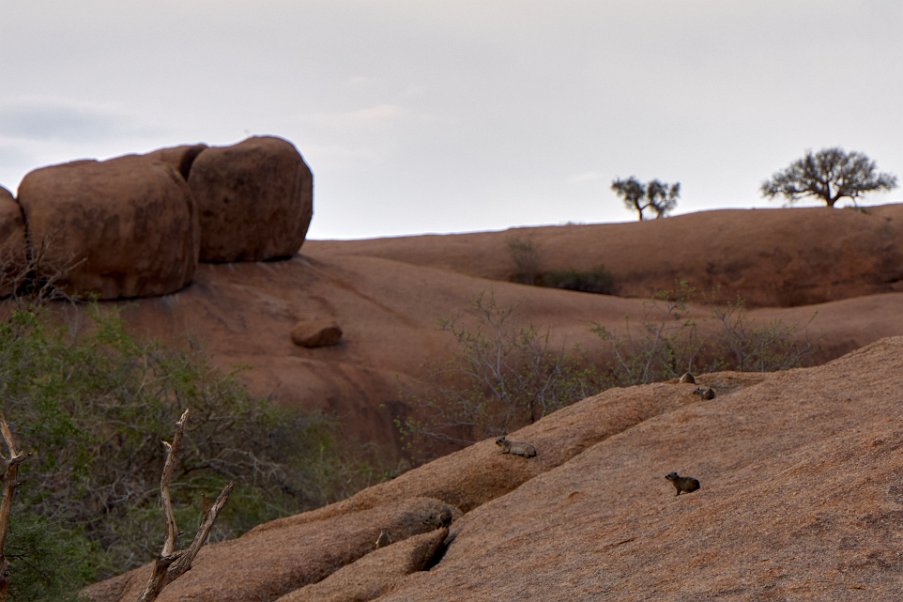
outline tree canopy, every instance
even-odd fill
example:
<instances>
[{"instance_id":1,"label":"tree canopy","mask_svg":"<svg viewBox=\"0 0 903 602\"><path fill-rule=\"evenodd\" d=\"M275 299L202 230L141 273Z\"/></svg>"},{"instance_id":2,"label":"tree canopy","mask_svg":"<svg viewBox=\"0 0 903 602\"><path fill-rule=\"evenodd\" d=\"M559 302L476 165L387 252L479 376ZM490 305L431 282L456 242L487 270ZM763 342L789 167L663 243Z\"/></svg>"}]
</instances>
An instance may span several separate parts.
<instances>
[{"instance_id":1,"label":"tree canopy","mask_svg":"<svg viewBox=\"0 0 903 602\"><path fill-rule=\"evenodd\" d=\"M680 184L676 183L672 185L667 184L655 179L645 185L632 176L626 179L618 179L612 182L611 188L618 196L622 197L625 205L629 210L636 211L640 220L645 218L644 212L649 209L656 213L656 218L664 217L675 208L680 192Z\"/></svg>"},{"instance_id":2,"label":"tree canopy","mask_svg":"<svg viewBox=\"0 0 903 602\"><path fill-rule=\"evenodd\" d=\"M897 184L895 175L887 173L877 173L875 162L862 153L853 151L848 153L842 149L835 147L821 150L815 153L808 151L804 157L796 161L785 169L776 173L762 184L761 189L763 195L771 198L782 196L792 203L806 197L812 197L824 201L829 207L833 207L837 201L843 198L849 198L855 203L857 198L868 192L894 189Z\"/></svg>"}]
</instances>

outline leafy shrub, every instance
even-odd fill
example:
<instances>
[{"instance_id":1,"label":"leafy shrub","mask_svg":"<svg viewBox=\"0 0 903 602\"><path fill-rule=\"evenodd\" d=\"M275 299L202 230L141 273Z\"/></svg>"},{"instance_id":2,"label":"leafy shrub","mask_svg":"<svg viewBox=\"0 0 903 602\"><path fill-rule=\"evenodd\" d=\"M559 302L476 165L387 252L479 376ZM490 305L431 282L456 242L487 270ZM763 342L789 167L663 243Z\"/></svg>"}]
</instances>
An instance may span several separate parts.
<instances>
[{"instance_id":1,"label":"leafy shrub","mask_svg":"<svg viewBox=\"0 0 903 602\"><path fill-rule=\"evenodd\" d=\"M192 409L172 490L176 518L190 539L205 496L214 497L229 479L238 483L211 536L212 541L232 537L263 521L326 503L346 484L348 476L334 452L335 438L331 422L321 415L281 410L250 396L234 376L212 368L201 352L180 352L128 336L118 315L89 305L90 327L75 336L64 325L54 326L47 310L19 305L0 326L0 405L21 447L34 453L19 468L20 483L14 498L6 552L11 561L11 592L15 600L62 600L83 585L147 562L158 553L163 535L158 486L165 453L160 441L169 439L182 409Z\"/></svg>"}]
</instances>

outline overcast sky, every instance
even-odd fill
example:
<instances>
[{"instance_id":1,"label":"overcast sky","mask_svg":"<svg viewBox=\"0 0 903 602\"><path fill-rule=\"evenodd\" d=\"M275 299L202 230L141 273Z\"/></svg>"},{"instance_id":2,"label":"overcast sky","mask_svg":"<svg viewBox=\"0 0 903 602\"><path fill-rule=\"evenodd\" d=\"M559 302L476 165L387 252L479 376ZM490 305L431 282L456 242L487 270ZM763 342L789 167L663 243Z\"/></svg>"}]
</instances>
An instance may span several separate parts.
<instances>
[{"instance_id":1,"label":"overcast sky","mask_svg":"<svg viewBox=\"0 0 903 602\"><path fill-rule=\"evenodd\" d=\"M136 0L0 1L0 184L14 192L25 173L40 166L86 157L102 158L183 143L231 144L253 134L275 134L293 141L315 173L313 238L362 238L414 233L489 230L525 225L627 221L636 219L609 190L612 179L630 176L682 183L677 214L711 208L781 206L759 197L760 182L810 149L837 146L866 152L884 170L903 177L903 3L898 0L416 0ZM900 190L868 198L872 203L903 200Z\"/></svg>"}]
</instances>

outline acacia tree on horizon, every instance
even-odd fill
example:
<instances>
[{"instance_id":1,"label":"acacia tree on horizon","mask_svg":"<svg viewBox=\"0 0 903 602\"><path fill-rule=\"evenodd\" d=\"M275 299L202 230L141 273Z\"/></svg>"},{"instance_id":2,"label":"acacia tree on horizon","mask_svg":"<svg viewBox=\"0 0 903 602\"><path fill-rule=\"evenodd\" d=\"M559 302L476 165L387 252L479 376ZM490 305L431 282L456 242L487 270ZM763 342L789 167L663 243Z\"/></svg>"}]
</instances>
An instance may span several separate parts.
<instances>
[{"instance_id":1,"label":"acacia tree on horizon","mask_svg":"<svg viewBox=\"0 0 903 602\"><path fill-rule=\"evenodd\" d=\"M828 207L834 207L837 201L843 198L850 198L855 206L857 198L868 192L894 189L897 185L896 177L889 173L877 173L875 162L862 153L854 151L849 153L838 147L819 150L816 154L810 150L806 152L805 156L775 174L761 185L761 191L764 196L771 198L782 195L791 204L805 197L813 197L825 202Z\"/></svg>"},{"instance_id":2,"label":"acacia tree on horizon","mask_svg":"<svg viewBox=\"0 0 903 602\"><path fill-rule=\"evenodd\" d=\"M656 179L644 184L632 176L626 179L617 179L612 182L611 189L623 199L625 205L629 210L636 211L641 222L645 219L644 211L650 209L655 212L657 218L664 217L675 208L680 192L680 183L670 185Z\"/></svg>"}]
</instances>

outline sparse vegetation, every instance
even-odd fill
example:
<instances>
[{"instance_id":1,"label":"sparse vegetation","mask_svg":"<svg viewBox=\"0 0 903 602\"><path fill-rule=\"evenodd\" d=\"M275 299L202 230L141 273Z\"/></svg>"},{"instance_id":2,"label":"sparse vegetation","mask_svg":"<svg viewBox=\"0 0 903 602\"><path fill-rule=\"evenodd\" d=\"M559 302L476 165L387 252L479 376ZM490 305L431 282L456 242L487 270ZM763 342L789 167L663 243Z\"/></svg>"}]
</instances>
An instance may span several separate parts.
<instances>
[{"instance_id":1,"label":"sparse vegetation","mask_svg":"<svg viewBox=\"0 0 903 602\"><path fill-rule=\"evenodd\" d=\"M632 176L626 179L618 179L612 182L611 188L617 195L621 197L627 209L637 212L640 222L645 219L645 211L650 210L655 213L656 218L664 217L676 207L678 198L680 194L680 183L670 185L655 179L646 184L644 184Z\"/></svg>"},{"instance_id":2,"label":"sparse vegetation","mask_svg":"<svg viewBox=\"0 0 903 602\"><path fill-rule=\"evenodd\" d=\"M601 294L614 294L615 290L614 278L610 271L602 264L588 271L582 271L574 269L548 272L543 275L543 284L550 287L581 292Z\"/></svg>"},{"instance_id":3,"label":"sparse vegetation","mask_svg":"<svg viewBox=\"0 0 903 602\"><path fill-rule=\"evenodd\" d=\"M210 536L214 540L232 537L265 520L322 504L346 493L348 473L336 458L333 427L324 416L284 411L251 397L232 374L224 374L210 366L201 352L181 352L137 340L126 333L117 314L89 305L90 326L76 336L40 307L18 305L0 326L0 397L3 412L21 449L32 453L21 466L5 546L12 600L71 600L81 586L149 561L157 555L162 540L158 488L164 455L160 441L169 437L182 407L192 407L192 421L187 430L172 491L174 516L193 533L207 496L212 497L231 479L237 483L229 505L224 509Z\"/></svg>"},{"instance_id":4,"label":"sparse vegetation","mask_svg":"<svg viewBox=\"0 0 903 602\"><path fill-rule=\"evenodd\" d=\"M629 386L674 378L686 371L701 373L724 370L773 371L804 365L814 349L803 335L805 326L788 325L778 321L763 324L749 320L742 302L713 309L713 319L703 335L696 321L684 317L688 304L698 293L683 282L675 290L662 292L648 304L648 311L636 326L628 320L623 335L597 324L591 329L604 340L610 352L603 364L579 350L551 344L550 332L514 324L514 309L499 307L492 296L484 295L477 299L469 315L476 320L476 327L466 328L457 320L443 322L442 328L453 336L458 346L450 363L435 370L437 385L429 396L414 398L415 415L397 423L415 461L423 461L482 439L501 435L531 423L554 410L614 386Z\"/></svg>"},{"instance_id":5,"label":"sparse vegetation","mask_svg":"<svg viewBox=\"0 0 903 602\"><path fill-rule=\"evenodd\" d=\"M479 325L474 329L462 326L459 320L444 321L441 326L457 342L457 350L450 362L436 369L436 381L450 386L436 386L429 396L413 401L418 410L417 415L397 424L416 460L425 460L439 450L448 451L459 448L480 439L503 434L539 419L548 413L596 392L599 385L594 378L597 372L589 368L589 362L577 352L569 352L562 346L552 345L548 331L542 332L531 326L517 326L512 319L514 309L499 307L491 295L481 295L474 303L469 314Z\"/></svg>"},{"instance_id":6,"label":"sparse vegetation","mask_svg":"<svg viewBox=\"0 0 903 602\"><path fill-rule=\"evenodd\" d=\"M599 294L613 294L615 290L614 278L610 271L603 265L599 265L589 270L580 270L574 269L545 271L541 270L541 264L539 248L533 239L528 237L513 237L507 240L508 248L515 265L515 271L509 280L517 283Z\"/></svg>"},{"instance_id":7,"label":"sparse vegetation","mask_svg":"<svg viewBox=\"0 0 903 602\"><path fill-rule=\"evenodd\" d=\"M507 244L510 254L516 266L515 272L511 278L513 282L532 285L538 285L541 281L540 263L538 246L531 237L524 237L516 236L508 239Z\"/></svg>"},{"instance_id":8,"label":"sparse vegetation","mask_svg":"<svg viewBox=\"0 0 903 602\"><path fill-rule=\"evenodd\" d=\"M703 335L696 321L683 317L689 302L699 294L685 282L679 282L676 289L661 292L647 305L647 313L637 327L626 321L624 334L618 335L601 325L593 325L593 331L609 344L613 359L606 372L606 379L611 385L624 386L654 382L676 377L687 371L699 373L727 370L768 372L805 365L815 346L804 337L805 326L789 325L782 322L754 323L749 320L742 299L726 306L716 306L712 311L714 326Z\"/></svg>"},{"instance_id":9,"label":"sparse vegetation","mask_svg":"<svg viewBox=\"0 0 903 602\"><path fill-rule=\"evenodd\" d=\"M832 207L841 199L848 198L855 204L857 199L867 192L886 190L891 190L897 186L896 177L888 173L877 173L875 162L862 153L856 152L847 152L840 148L827 148L814 153L808 150L803 158L796 161L787 168L775 174L761 185L762 195L772 198L782 196L791 204L805 197L811 197L825 202L827 206Z\"/></svg>"}]
</instances>

